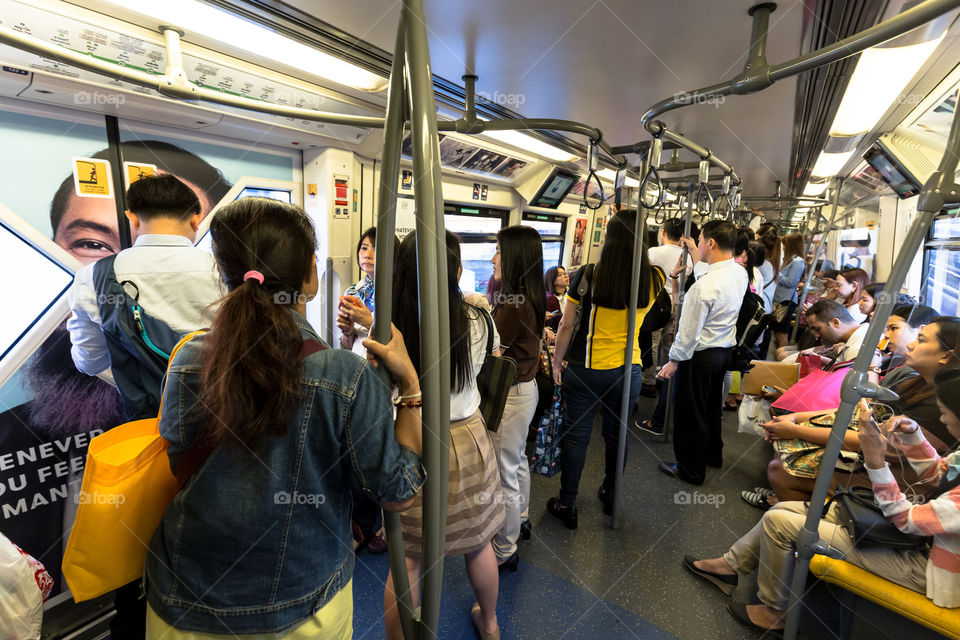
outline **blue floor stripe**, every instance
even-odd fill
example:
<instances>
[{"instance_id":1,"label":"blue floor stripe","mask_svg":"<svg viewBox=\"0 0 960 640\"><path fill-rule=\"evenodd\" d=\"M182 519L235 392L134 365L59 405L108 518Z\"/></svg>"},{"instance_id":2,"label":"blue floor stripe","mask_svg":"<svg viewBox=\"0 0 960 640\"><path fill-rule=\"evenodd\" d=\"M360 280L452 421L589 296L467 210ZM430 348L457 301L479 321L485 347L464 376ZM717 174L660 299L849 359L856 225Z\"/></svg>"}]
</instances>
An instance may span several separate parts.
<instances>
[{"instance_id":1,"label":"blue floor stripe","mask_svg":"<svg viewBox=\"0 0 960 640\"><path fill-rule=\"evenodd\" d=\"M604 640L640 638L661 640L676 640L674 636L637 616L537 567L521 562L519 573L501 576L497 613L503 639ZM373 556L364 553L359 559L354 574L354 639L361 640L383 638L382 595L389 564L387 555ZM439 633L440 638L469 639L476 638L469 616L469 610L475 600L462 558L447 558L444 564L444 580Z\"/></svg>"}]
</instances>

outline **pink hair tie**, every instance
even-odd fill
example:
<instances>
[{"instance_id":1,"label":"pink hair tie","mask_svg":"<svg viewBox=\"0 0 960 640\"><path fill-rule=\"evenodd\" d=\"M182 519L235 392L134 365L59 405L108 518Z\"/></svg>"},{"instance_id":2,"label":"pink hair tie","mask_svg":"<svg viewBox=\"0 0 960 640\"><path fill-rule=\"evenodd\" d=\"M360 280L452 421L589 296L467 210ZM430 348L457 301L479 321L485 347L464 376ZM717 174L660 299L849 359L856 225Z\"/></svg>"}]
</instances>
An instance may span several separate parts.
<instances>
[{"instance_id":1,"label":"pink hair tie","mask_svg":"<svg viewBox=\"0 0 960 640\"><path fill-rule=\"evenodd\" d=\"M250 279L254 279L258 281L258 283L262 285L264 281L264 275L260 272L256 270L250 270L244 274L243 278L244 282Z\"/></svg>"}]
</instances>

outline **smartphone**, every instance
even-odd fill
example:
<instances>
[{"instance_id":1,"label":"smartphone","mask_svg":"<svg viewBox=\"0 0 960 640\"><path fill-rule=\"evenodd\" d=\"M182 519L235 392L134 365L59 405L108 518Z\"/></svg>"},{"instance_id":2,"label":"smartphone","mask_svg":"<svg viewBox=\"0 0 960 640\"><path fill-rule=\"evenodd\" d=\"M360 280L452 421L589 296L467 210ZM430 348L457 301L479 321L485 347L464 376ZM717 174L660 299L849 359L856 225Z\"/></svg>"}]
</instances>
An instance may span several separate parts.
<instances>
[{"instance_id":1,"label":"smartphone","mask_svg":"<svg viewBox=\"0 0 960 640\"><path fill-rule=\"evenodd\" d=\"M763 385L761 388L762 393L769 395L775 395L779 393L778 390L771 386L767 385Z\"/></svg>"},{"instance_id":2,"label":"smartphone","mask_svg":"<svg viewBox=\"0 0 960 640\"><path fill-rule=\"evenodd\" d=\"M355 306L360 307L364 307L366 306L358 297L350 295L345 296L341 296L342 299L345 299Z\"/></svg>"}]
</instances>

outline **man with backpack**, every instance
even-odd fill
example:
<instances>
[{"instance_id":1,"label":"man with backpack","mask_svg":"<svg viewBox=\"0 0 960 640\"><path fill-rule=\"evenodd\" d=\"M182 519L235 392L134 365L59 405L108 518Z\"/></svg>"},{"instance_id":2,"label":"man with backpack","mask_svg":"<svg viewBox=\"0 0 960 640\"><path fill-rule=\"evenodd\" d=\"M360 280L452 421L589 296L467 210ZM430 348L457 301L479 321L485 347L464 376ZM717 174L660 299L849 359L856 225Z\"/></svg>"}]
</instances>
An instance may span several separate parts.
<instances>
[{"instance_id":1,"label":"man with backpack","mask_svg":"<svg viewBox=\"0 0 960 640\"><path fill-rule=\"evenodd\" d=\"M670 350L670 360L661 369L658 375L662 380L677 375L674 420L674 447L677 463L660 462L659 471L692 484L699 485L705 481L706 466L722 467L722 439L721 434L723 378L731 362L732 350L737 344L737 325L748 284L747 272L732 259L738 230L731 222L711 221L703 226L698 248L701 261L706 263L701 275L685 295L675 340Z\"/></svg>"},{"instance_id":2,"label":"man with backpack","mask_svg":"<svg viewBox=\"0 0 960 640\"><path fill-rule=\"evenodd\" d=\"M210 325L223 290L212 254L194 247L195 234L203 216L196 193L171 174L141 178L130 186L126 194L127 216L136 241L132 247L88 265L78 271L69 295L72 316L67 320L73 361L79 371L106 380L118 388L127 420L157 416L160 399L160 389L170 353L183 334ZM117 590L116 616L111 625L113 637L144 637L145 601L139 598L139 582Z\"/></svg>"}]
</instances>

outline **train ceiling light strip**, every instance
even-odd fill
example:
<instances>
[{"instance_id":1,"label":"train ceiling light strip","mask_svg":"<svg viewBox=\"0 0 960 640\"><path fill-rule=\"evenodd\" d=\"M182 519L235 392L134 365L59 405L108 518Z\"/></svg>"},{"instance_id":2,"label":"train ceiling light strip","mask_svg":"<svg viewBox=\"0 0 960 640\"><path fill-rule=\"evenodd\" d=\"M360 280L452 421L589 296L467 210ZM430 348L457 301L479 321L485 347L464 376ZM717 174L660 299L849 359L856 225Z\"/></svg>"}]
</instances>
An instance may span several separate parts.
<instances>
[{"instance_id":1,"label":"train ceiling light strip","mask_svg":"<svg viewBox=\"0 0 960 640\"><path fill-rule=\"evenodd\" d=\"M107 3L155 20L160 24L169 25L215 40L231 47L248 51L252 54L283 64L346 86L370 92L380 92L388 86L388 79L337 57L301 43L214 7L192 0L165 0L161 2L141 3L117 2L113 0L101 0Z\"/></svg>"}]
</instances>

